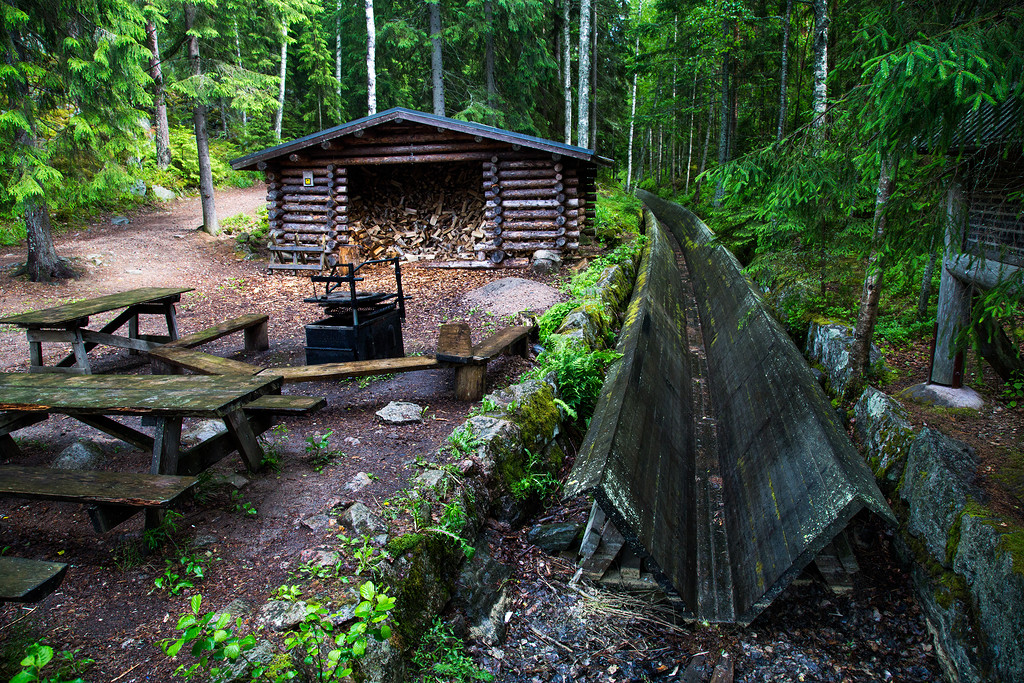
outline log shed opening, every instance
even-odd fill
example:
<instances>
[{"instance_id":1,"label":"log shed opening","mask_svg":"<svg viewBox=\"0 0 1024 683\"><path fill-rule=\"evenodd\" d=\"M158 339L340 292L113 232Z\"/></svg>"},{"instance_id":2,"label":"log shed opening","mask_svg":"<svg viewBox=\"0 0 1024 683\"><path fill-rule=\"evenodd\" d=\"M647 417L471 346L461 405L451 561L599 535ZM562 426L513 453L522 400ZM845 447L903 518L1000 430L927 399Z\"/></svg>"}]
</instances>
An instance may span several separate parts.
<instances>
[{"instance_id":1,"label":"log shed opening","mask_svg":"<svg viewBox=\"0 0 1024 683\"><path fill-rule=\"evenodd\" d=\"M597 164L612 164L590 150L474 123L396 108L234 160L233 169L263 171L266 175L272 270L319 272L333 262L398 257L406 261L425 261L441 267L491 268L524 266L536 250L552 250L567 256L578 249L580 236L594 226Z\"/></svg>"}]
</instances>

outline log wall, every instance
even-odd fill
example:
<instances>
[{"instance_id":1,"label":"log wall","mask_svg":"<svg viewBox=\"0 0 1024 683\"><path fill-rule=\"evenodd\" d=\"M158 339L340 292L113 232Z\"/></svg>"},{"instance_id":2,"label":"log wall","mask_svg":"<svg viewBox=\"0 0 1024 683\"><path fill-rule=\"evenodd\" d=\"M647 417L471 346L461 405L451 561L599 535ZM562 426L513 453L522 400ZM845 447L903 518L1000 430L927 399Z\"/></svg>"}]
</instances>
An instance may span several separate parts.
<instances>
[{"instance_id":1,"label":"log wall","mask_svg":"<svg viewBox=\"0 0 1024 683\"><path fill-rule=\"evenodd\" d=\"M310 270L320 263L320 253L335 253L342 245L358 244L365 259L399 255L414 261L423 258L455 260L460 265L493 267L521 262L541 248L567 254L577 251L581 234L593 223L596 167L573 158L427 126L391 125L353 133L257 165L267 177L272 266L281 270L298 263ZM352 197L363 190L350 184L359 176L352 167L377 167L376 174L387 174L387 168L397 164L424 166L427 174L450 173L449 166L470 163L483 164L478 187L484 199L482 221L465 207L474 202L463 202L463 216L450 220L459 230L443 232L453 244L410 250L410 242L424 243L410 230L409 221L395 221L385 225L363 226L365 216L373 211L360 210L360 216L353 216ZM397 182L393 192L362 197L363 201L392 203L405 201L394 193L415 193ZM303 186L303 171L313 172L313 187Z\"/></svg>"}]
</instances>

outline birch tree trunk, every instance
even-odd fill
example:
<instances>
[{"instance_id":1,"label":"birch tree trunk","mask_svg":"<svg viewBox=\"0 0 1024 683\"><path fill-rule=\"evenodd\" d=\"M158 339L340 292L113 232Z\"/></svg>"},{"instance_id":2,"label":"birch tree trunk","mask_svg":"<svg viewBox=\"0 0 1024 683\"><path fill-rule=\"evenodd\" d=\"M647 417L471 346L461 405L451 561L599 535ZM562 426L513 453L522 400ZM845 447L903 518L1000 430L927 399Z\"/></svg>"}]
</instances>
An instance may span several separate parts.
<instances>
[{"instance_id":1,"label":"birch tree trunk","mask_svg":"<svg viewBox=\"0 0 1024 683\"><path fill-rule=\"evenodd\" d=\"M711 131L714 120L714 107L711 103L708 108L708 115L705 127L705 136L700 164L698 171L694 197L694 205L699 203L704 171L706 167L707 158L710 142Z\"/></svg>"},{"instance_id":2,"label":"birch tree trunk","mask_svg":"<svg viewBox=\"0 0 1024 683\"><path fill-rule=\"evenodd\" d=\"M590 121L588 129L589 148L596 148L597 126L597 61L598 57L597 10L597 4L596 0L591 0L591 22L590 26L591 40L590 65L590 86L589 111Z\"/></svg>"},{"instance_id":3,"label":"birch tree trunk","mask_svg":"<svg viewBox=\"0 0 1024 683\"><path fill-rule=\"evenodd\" d=\"M564 144L572 144L572 94L571 71L571 33L570 16L571 0L562 0L563 21L562 32L562 47L563 59L562 70L564 101Z\"/></svg>"},{"instance_id":4,"label":"birch tree trunk","mask_svg":"<svg viewBox=\"0 0 1024 683\"><path fill-rule=\"evenodd\" d=\"M787 0L786 13L783 22L783 36L781 53L780 84L779 114L777 128L776 141L781 140L784 134L786 115L787 117L787 96L788 60L788 49L791 24L792 8L793 0Z\"/></svg>"},{"instance_id":5,"label":"birch tree trunk","mask_svg":"<svg viewBox=\"0 0 1024 683\"><path fill-rule=\"evenodd\" d=\"M166 169L171 161L167 112L161 64L157 30L153 19L146 22L146 32L151 53L150 60L150 75L154 83L154 107L156 159L159 169Z\"/></svg>"},{"instance_id":6,"label":"birch tree trunk","mask_svg":"<svg viewBox=\"0 0 1024 683\"><path fill-rule=\"evenodd\" d=\"M207 127L207 109L205 103L197 98L193 111L193 119L196 138L200 179L200 197L204 222L203 230L210 234L217 235L219 231L214 201L214 190L209 150L209 139ZM185 5L186 31L190 34L187 39L187 47L189 60L194 76L202 76L198 38L191 34L195 21L196 7L190 3Z\"/></svg>"},{"instance_id":7,"label":"birch tree trunk","mask_svg":"<svg viewBox=\"0 0 1024 683\"><path fill-rule=\"evenodd\" d=\"M440 116L445 116L445 98L443 72L440 0L428 0L430 38L432 49L431 69L433 96L433 114Z\"/></svg>"},{"instance_id":8,"label":"birch tree trunk","mask_svg":"<svg viewBox=\"0 0 1024 683\"><path fill-rule=\"evenodd\" d=\"M236 52L236 64L240 71L243 67L242 55L240 44L240 34L237 19L234 22L234 33ZM241 111L243 131L247 133L247 126L248 122L247 111L244 107Z\"/></svg>"},{"instance_id":9,"label":"birch tree trunk","mask_svg":"<svg viewBox=\"0 0 1024 683\"><path fill-rule=\"evenodd\" d=\"M937 259L937 252L933 239L930 246L930 252L928 261L924 270L916 314L918 320L924 320L927 315L931 291L932 280Z\"/></svg>"},{"instance_id":10,"label":"birch tree trunk","mask_svg":"<svg viewBox=\"0 0 1024 683\"><path fill-rule=\"evenodd\" d=\"M487 104L489 108L493 109L495 105L497 91L496 88L494 74L494 36L492 0L485 0L484 5L486 32L485 57L485 75L487 99ZM488 114L494 124L493 115Z\"/></svg>"},{"instance_id":11,"label":"birch tree trunk","mask_svg":"<svg viewBox=\"0 0 1024 683\"><path fill-rule=\"evenodd\" d=\"M626 190L630 190L632 183L633 156L637 91L638 85L638 72L634 71L631 92L631 104L627 160L627 175ZM638 33L635 44L635 54L638 61L640 54L640 39ZM638 24L642 15L643 9L643 0L641 0L638 9L637 18Z\"/></svg>"},{"instance_id":12,"label":"birch tree trunk","mask_svg":"<svg viewBox=\"0 0 1024 683\"><path fill-rule=\"evenodd\" d=\"M688 143L685 182L685 191L689 192L692 162L693 143L696 109L696 100L697 72L695 69L694 83L692 88L691 105L691 119Z\"/></svg>"},{"instance_id":13,"label":"birch tree trunk","mask_svg":"<svg viewBox=\"0 0 1024 683\"><path fill-rule=\"evenodd\" d=\"M823 128L827 104L828 48L828 35L829 21L827 0L813 0L813 9L814 15L813 74L812 109L814 118L812 122L812 128L818 131L819 137Z\"/></svg>"},{"instance_id":14,"label":"birch tree trunk","mask_svg":"<svg viewBox=\"0 0 1024 683\"><path fill-rule=\"evenodd\" d=\"M578 99L577 114L577 145L584 148L590 148L589 116L591 52L591 0L581 0L580 11L580 27L578 61L578 80L577 95Z\"/></svg>"},{"instance_id":15,"label":"birch tree trunk","mask_svg":"<svg viewBox=\"0 0 1024 683\"><path fill-rule=\"evenodd\" d=\"M869 367L870 359L870 348L878 312L878 306L886 264L885 259L886 210L893 191L899 159L888 153L883 153L880 165L880 174L877 187L872 246L868 260L853 339L849 357L852 373L847 386L847 393L859 392Z\"/></svg>"},{"instance_id":16,"label":"birch tree trunk","mask_svg":"<svg viewBox=\"0 0 1024 683\"><path fill-rule=\"evenodd\" d=\"M718 151L718 162L721 167L729 160L729 139L730 125L732 114L730 104L730 80L729 76L730 62L729 52L727 50L722 53L720 120ZM716 186L713 202L715 208L721 207L724 196L724 187L720 179ZM730 39L732 31L727 20L722 23L723 32L726 42Z\"/></svg>"},{"instance_id":17,"label":"birch tree trunk","mask_svg":"<svg viewBox=\"0 0 1024 683\"><path fill-rule=\"evenodd\" d=\"M341 11L343 7L341 0L338 0L335 9L338 15L335 19L334 30L334 80L338 82L337 89L338 97L338 101L341 102Z\"/></svg>"},{"instance_id":18,"label":"birch tree trunk","mask_svg":"<svg viewBox=\"0 0 1024 683\"><path fill-rule=\"evenodd\" d=\"M288 34L289 20L283 16L281 26L281 49L280 60L279 83L278 105L275 116L274 132L276 141L280 142L282 138L282 128L286 86L287 62Z\"/></svg>"},{"instance_id":19,"label":"birch tree trunk","mask_svg":"<svg viewBox=\"0 0 1024 683\"><path fill-rule=\"evenodd\" d=\"M368 115L374 115L377 111L375 56L375 47L376 39L373 0L365 0L365 8L367 31L367 81Z\"/></svg>"}]
</instances>

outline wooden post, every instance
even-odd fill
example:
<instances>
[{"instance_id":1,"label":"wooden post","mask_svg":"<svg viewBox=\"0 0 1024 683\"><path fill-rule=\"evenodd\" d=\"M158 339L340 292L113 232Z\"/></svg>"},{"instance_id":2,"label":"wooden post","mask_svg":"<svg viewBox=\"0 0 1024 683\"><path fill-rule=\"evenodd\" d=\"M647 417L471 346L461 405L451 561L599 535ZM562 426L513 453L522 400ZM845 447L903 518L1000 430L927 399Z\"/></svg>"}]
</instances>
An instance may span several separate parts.
<instances>
[{"instance_id":1,"label":"wooden post","mask_svg":"<svg viewBox=\"0 0 1024 683\"><path fill-rule=\"evenodd\" d=\"M966 226L966 213L962 188L954 181L947 192L947 220L945 253L941 275L937 315L937 329L930 381L932 383L959 388L962 382L963 352L957 348L957 339L970 323L972 286L955 277L950 271L950 262L962 250L964 230Z\"/></svg>"},{"instance_id":2,"label":"wooden post","mask_svg":"<svg viewBox=\"0 0 1024 683\"><path fill-rule=\"evenodd\" d=\"M462 365L456 368L455 377L455 395L458 400L469 401L478 401L482 399L486 389L486 382L487 364L472 364Z\"/></svg>"}]
</instances>

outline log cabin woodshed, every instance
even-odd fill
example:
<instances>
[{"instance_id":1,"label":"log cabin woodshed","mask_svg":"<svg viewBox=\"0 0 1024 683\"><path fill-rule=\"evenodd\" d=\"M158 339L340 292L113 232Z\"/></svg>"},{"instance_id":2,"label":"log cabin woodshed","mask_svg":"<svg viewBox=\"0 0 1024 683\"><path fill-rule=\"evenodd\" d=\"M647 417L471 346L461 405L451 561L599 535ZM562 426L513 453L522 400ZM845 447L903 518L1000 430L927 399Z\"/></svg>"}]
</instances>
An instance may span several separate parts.
<instances>
[{"instance_id":1,"label":"log cabin woodshed","mask_svg":"<svg viewBox=\"0 0 1024 683\"><path fill-rule=\"evenodd\" d=\"M612 163L590 150L487 126L397 107L234 160L230 165L237 170L261 170L266 175L272 270L318 271L343 251L342 260L370 259L398 255L409 261L425 260L442 267L492 268L525 265L536 250L546 249L568 255L578 250L580 235L592 228L595 215L597 165Z\"/></svg>"}]
</instances>

